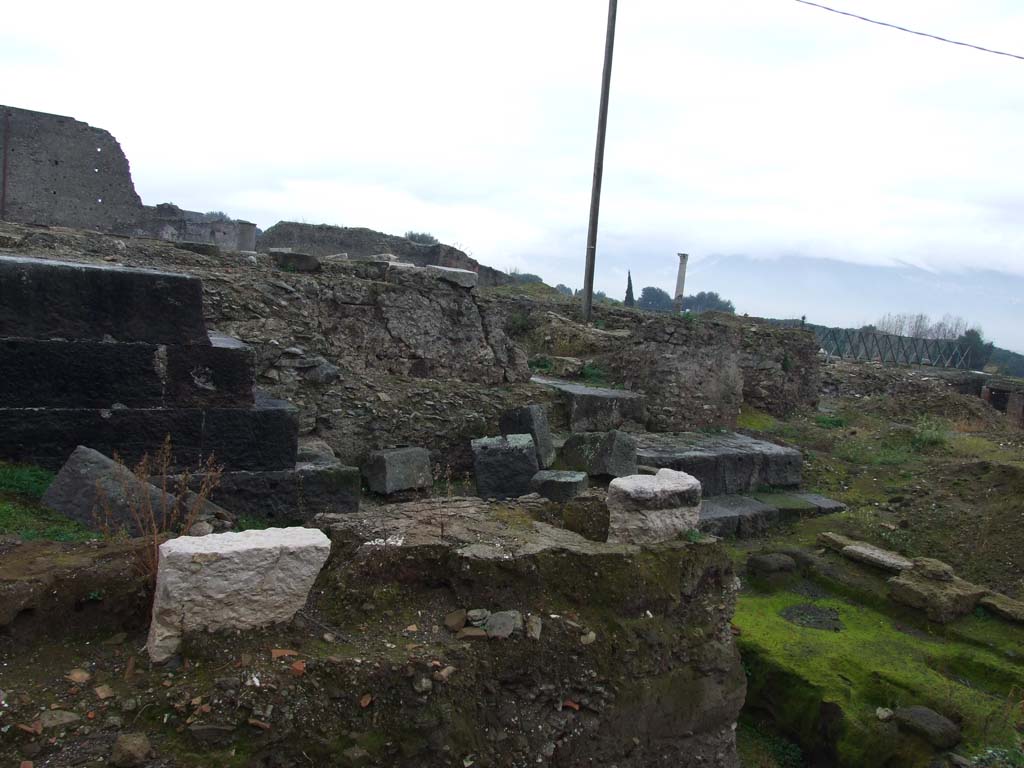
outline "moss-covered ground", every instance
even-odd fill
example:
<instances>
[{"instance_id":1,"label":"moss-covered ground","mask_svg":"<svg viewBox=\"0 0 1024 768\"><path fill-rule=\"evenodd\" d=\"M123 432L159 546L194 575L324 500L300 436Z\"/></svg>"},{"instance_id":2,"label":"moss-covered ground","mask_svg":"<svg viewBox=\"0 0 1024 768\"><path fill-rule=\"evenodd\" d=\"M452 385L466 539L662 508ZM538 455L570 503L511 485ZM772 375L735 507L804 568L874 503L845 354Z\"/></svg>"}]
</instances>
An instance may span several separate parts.
<instances>
[{"instance_id":1,"label":"moss-covered ground","mask_svg":"<svg viewBox=\"0 0 1024 768\"><path fill-rule=\"evenodd\" d=\"M746 408L740 417L742 430L796 446L804 452L804 487L846 502L850 509L839 515L805 519L758 540L732 543L732 554L739 569L751 553L797 547L826 561L827 567L769 588L744 583L734 622L749 681L747 724L738 731L743 764L748 767L797 765L779 744L800 743L804 764L928 766L932 751L925 743L878 719L876 709L922 704L944 714L962 727L963 741L955 750L977 766L1024 766L1024 629L987 614L983 609L945 626L889 602L884 576L817 549L816 536L824 530L842 533L911 556L935 557L953 565L959 576L1020 599L1024 594L1024 434L975 398L923 386L855 396L845 393L823 399L818 409L781 419ZM844 628L837 632L798 626L782 617L783 610L800 604L835 610Z\"/></svg>"}]
</instances>

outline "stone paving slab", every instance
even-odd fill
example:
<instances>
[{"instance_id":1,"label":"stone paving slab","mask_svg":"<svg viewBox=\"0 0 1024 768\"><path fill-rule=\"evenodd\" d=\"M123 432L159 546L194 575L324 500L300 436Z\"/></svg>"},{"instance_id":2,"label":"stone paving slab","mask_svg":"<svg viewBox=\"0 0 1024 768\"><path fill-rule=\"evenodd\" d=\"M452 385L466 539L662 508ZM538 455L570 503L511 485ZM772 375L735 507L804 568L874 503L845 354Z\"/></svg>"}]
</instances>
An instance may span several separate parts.
<instances>
[{"instance_id":1,"label":"stone paving slab","mask_svg":"<svg viewBox=\"0 0 1024 768\"><path fill-rule=\"evenodd\" d=\"M701 481L705 497L751 492L763 487L796 488L801 482L802 457L799 451L736 433L707 434L687 432L683 433L636 433L638 464L654 467L675 469L693 475Z\"/></svg>"}]
</instances>

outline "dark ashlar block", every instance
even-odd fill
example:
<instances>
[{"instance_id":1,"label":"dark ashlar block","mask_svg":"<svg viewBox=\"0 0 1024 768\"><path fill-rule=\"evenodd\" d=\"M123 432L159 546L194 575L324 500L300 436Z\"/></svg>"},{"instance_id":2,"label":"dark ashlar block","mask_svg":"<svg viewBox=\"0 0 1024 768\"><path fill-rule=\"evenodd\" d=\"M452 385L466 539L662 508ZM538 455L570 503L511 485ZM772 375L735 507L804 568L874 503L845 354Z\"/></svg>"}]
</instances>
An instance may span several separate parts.
<instances>
[{"instance_id":1,"label":"dark ashlar block","mask_svg":"<svg viewBox=\"0 0 1024 768\"><path fill-rule=\"evenodd\" d=\"M253 403L254 355L251 349L233 339L215 336L213 346L107 342L22 339L0 339L0 407L108 408L118 405L133 408L174 406L247 405Z\"/></svg>"},{"instance_id":2,"label":"dark ashlar block","mask_svg":"<svg viewBox=\"0 0 1024 768\"><path fill-rule=\"evenodd\" d=\"M268 470L293 468L296 461L298 422L296 409L287 403L258 397L254 404L241 408L118 408L106 409L84 408L0 408L0 459L30 463L53 469L59 468L78 445L86 444L111 457L116 452L131 466L145 453L155 454L169 435L172 442L176 466L194 468L211 454L229 470Z\"/></svg>"},{"instance_id":3,"label":"dark ashlar block","mask_svg":"<svg viewBox=\"0 0 1024 768\"><path fill-rule=\"evenodd\" d=\"M182 274L57 261L19 256L0 256L0 336L42 339L140 341L158 344L209 345L202 309L202 285L198 278Z\"/></svg>"}]
</instances>

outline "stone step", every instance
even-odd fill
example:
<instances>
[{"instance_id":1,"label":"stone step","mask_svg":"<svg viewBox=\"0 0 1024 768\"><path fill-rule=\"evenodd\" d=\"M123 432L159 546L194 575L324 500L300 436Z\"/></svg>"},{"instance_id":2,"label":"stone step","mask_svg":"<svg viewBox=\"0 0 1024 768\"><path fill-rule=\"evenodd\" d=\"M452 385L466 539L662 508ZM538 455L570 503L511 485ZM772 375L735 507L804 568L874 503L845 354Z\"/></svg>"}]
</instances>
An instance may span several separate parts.
<instances>
[{"instance_id":1,"label":"stone step","mask_svg":"<svg viewBox=\"0 0 1024 768\"><path fill-rule=\"evenodd\" d=\"M773 526L806 517L839 512L847 509L844 504L813 493L798 492L786 494L757 494L753 496L733 495L722 495L703 499L698 526L704 532L727 538L752 538L764 534Z\"/></svg>"},{"instance_id":2,"label":"stone step","mask_svg":"<svg viewBox=\"0 0 1024 768\"><path fill-rule=\"evenodd\" d=\"M0 357L3 374L0 378L0 407L109 408L117 404L132 408L183 406L243 405L252 403L255 359L252 349L230 337L213 335L211 345L161 345L139 342L68 341L12 338L0 339Z\"/></svg>"},{"instance_id":3,"label":"stone step","mask_svg":"<svg viewBox=\"0 0 1024 768\"><path fill-rule=\"evenodd\" d=\"M0 256L0 336L39 339L142 341L156 344L209 345L203 313L201 280L188 275L101 265L66 262L20 256Z\"/></svg>"},{"instance_id":4,"label":"stone step","mask_svg":"<svg viewBox=\"0 0 1024 768\"><path fill-rule=\"evenodd\" d=\"M297 410L288 403L263 397L258 394L254 403L240 408L213 407L203 408L0 408L0 459L34 464L54 470L59 469L78 445L87 445L109 456L117 452L130 467L145 453L154 454L170 435L176 466L194 468L210 454L228 470L265 470L290 469L296 465L298 423Z\"/></svg>"},{"instance_id":5,"label":"stone step","mask_svg":"<svg viewBox=\"0 0 1024 768\"><path fill-rule=\"evenodd\" d=\"M629 424L645 427L647 419L645 396L635 392L606 388L593 387L578 383L541 376L533 376L531 382L557 390L569 429L573 432L598 432L614 430Z\"/></svg>"},{"instance_id":6,"label":"stone step","mask_svg":"<svg viewBox=\"0 0 1024 768\"><path fill-rule=\"evenodd\" d=\"M802 457L799 451L736 433L707 434L686 432L682 433L642 433L634 435L637 443L637 460L639 465L657 468L668 468L694 475L701 481L705 497L750 492L766 487L787 488L799 487L801 481Z\"/></svg>"}]
</instances>

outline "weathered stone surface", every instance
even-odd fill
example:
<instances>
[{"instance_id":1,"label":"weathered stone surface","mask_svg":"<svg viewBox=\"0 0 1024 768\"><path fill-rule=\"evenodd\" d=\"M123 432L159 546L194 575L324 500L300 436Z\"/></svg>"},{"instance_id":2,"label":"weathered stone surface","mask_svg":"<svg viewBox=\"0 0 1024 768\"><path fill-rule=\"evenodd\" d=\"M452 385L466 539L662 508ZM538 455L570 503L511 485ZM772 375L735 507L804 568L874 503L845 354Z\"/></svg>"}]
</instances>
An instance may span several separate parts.
<instances>
[{"instance_id":1,"label":"weathered stone surface","mask_svg":"<svg viewBox=\"0 0 1024 768\"><path fill-rule=\"evenodd\" d=\"M566 529L577 533L585 538L594 541L604 542L608 540L610 515L606 501L606 492L600 488L589 488L571 501L563 505L562 512L562 524Z\"/></svg>"},{"instance_id":2,"label":"weathered stone surface","mask_svg":"<svg viewBox=\"0 0 1024 768\"><path fill-rule=\"evenodd\" d=\"M152 748L148 738L144 733L120 733L115 742L109 763L116 768L139 768L144 765L152 752Z\"/></svg>"},{"instance_id":3,"label":"weathered stone surface","mask_svg":"<svg viewBox=\"0 0 1024 768\"><path fill-rule=\"evenodd\" d=\"M632 435L618 430L607 432L585 432L571 435L562 448L561 463L571 469L584 472L592 476L622 477L637 474L636 441Z\"/></svg>"},{"instance_id":4,"label":"weathered stone surface","mask_svg":"<svg viewBox=\"0 0 1024 768\"><path fill-rule=\"evenodd\" d=\"M1010 598L999 593L989 592L978 602L985 608L1000 617L1006 620L1017 623L1024 624L1024 602Z\"/></svg>"},{"instance_id":5,"label":"weathered stone surface","mask_svg":"<svg viewBox=\"0 0 1024 768\"><path fill-rule=\"evenodd\" d=\"M304 604L315 579L330 553L330 542L322 532L309 528L285 528L172 539L161 545L153 610L147 649L151 659L160 663L176 653L183 635L188 632L255 628L289 620Z\"/></svg>"},{"instance_id":6,"label":"weathered stone surface","mask_svg":"<svg viewBox=\"0 0 1024 768\"><path fill-rule=\"evenodd\" d=\"M532 437L528 434L476 439L471 444L474 461L474 472L478 496L482 498L504 498L515 497L529 493L531 481L538 470L536 451Z\"/></svg>"},{"instance_id":7,"label":"weathered stone surface","mask_svg":"<svg viewBox=\"0 0 1024 768\"><path fill-rule=\"evenodd\" d=\"M913 559L912 564L915 575L932 580L950 582L954 580L955 576L954 569L948 564L936 559L919 557Z\"/></svg>"},{"instance_id":8,"label":"weathered stone surface","mask_svg":"<svg viewBox=\"0 0 1024 768\"><path fill-rule=\"evenodd\" d=\"M843 512L847 509L847 505L841 502L826 497L819 494L807 492L789 494L798 499L805 501L816 506L819 514L830 514Z\"/></svg>"},{"instance_id":9,"label":"weathered stone surface","mask_svg":"<svg viewBox=\"0 0 1024 768\"><path fill-rule=\"evenodd\" d=\"M817 539L817 543L829 549L840 552L846 547L857 544L857 541L848 537L832 532L823 532L818 534Z\"/></svg>"},{"instance_id":10,"label":"weathered stone surface","mask_svg":"<svg viewBox=\"0 0 1024 768\"><path fill-rule=\"evenodd\" d=\"M253 402L254 362L252 350L234 340L215 335L212 345L160 345L136 342L123 343L21 339L0 339L4 376L0 378L0 407L85 407L108 408L118 404L129 407L239 405Z\"/></svg>"},{"instance_id":11,"label":"weathered stone surface","mask_svg":"<svg viewBox=\"0 0 1024 768\"><path fill-rule=\"evenodd\" d=\"M846 558L870 565L886 571L897 573L911 569L915 566L912 561L896 553L862 542L858 542L842 548L839 552Z\"/></svg>"},{"instance_id":12,"label":"weathered stone surface","mask_svg":"<svg viewBox=\"0 0 1024 768\"><path fill-rule=\"evenodd\" d=\"M464 288L472 288L476 287L478 280L478 273L474 271L434 265L427 265L425 268L426 273L431 276L454 284Z\"/></svg>"},{"instance_id":13,"label":"weathered stone surface","mask_svg":"<svg viewBox=\"0 0 1024 768\"><path fill-rule=\"evenodd\" d=\"M551 467L555 458L555 449L551 435L546 411L543 405L530 405L508 411L501 416L499 427L503 435L518 434L530 434L533 438L537 453L539 468L544 469Z\"/></svg>"},{"instance_id":14,"label":"weathered stone surface","mask_svg":"<svg viewBox=\"0 0 1024 768\"><path fill-rule=\"evenodd\" d=\"M245 515L277 525L300 524L321 513L344 513L356 511L359 507L361 495L361 477L358 468L342 465L338 460L330 462L299 462L291 469L252 471L230 471L222 473L220 481L211 495L211 500L238 515ZM193 487L197 488L203 477L202 472L192 475Z\"/></svg>"},{"instance_id":15,"label":"weathered stone surface","mask_svg":"<svg viewBox=\"0 0 1024 768\"><path fill-rule=\"evenodd\" d=\"M801 482L802 459L799 451L739 434L670 433L654 434L637 434L637 454L639 463L656 467L666 467L691 474L701 481L705 497L754 491L764 486L779 487L797 487Z\"/></svg>"},{"instance_id":16,"label":"weathered stone surface","mask_svg":"<svg viewBox=\"0 0 1024 768\"><path fill-rule=\"evenodd\" d=\"M922 577L911 570L904 570L901 574L888 580L890 599L913 608L923 611L930 620L941 623L947 623L973 611L988 591L985 587L975 585L958 578L948 581L939 581Z\"/></svg>"},{"instance_id":17,"label":"weathered stone surface","mask_svg":"<svg viewBox=\"0 0 1024 768\"><path fill-rule=\"evenodd\" d=\"M427 449L414 447L400 448L372 451L363 469L363 473L371 490L381 494L390 494L402 491L423 489L431 487L432 481L430 453Z\"/></svg>"},{"instance_id":18,"label":"weathered stone surface","mask_svg":"<svg viewBox=\"0 0 1024 768\"><path fill-rule=\"evenodd\" d=\"M632 391L593 387L534 375L532 381L553 388L559 392L566 408L569 427L572 432L595 432L613 430L628 424L645 426L647 418L644 395Z\"/></svg>"},{"instance_id":19,"label":"weathered stone surface","mask_svg":"<svg viewBox=\"0 0 1024 768\"><path fill-rule=\"evenodd\" d=\"M747 560L747 570L753 576L766 577L781 573L789 573L795 571L797 567L796 561L789 555L782 553L761 553L750 555Z\"/></svg>"},{"instance_id":20,"label":"weathered stone surface","mask_svg":"<svg viewBox=\"0 0 1024 768\"><path fill-rule=\"evenodd\" d=\"M487 631L462 629L468 642L460 652L458 675L461 680L502 680L509 674L527 688L524 696L518 688L475 686L473 697L452 697L460 722L480 723L469 712L515 711L507 726L510 737L497 746L493 763L533 764L548 737L537 732L538 717L577 722L582 730L567 732L556 749L565 765L677 766L698 765L736 768L730 728L743 701L743 675L727 623L734 597L732 565L720 543L671 542L649 548L593 542L543 523L526 523L514 513L517 501L488 504L478 499L444 499L391 505L364 513L320 519L333 540L330 579L364 590L399 573L405 592L442 580L452 592L448 605L436 606L434 622L439 624L446 611L459 606L501 606L525 616L543 616L543 632L484 643ZM648 610L657 617L658 641L625 644L613 641L598 617L641 616ZM540 681L554 678L572 680L574 702L586 695L588 716L577 716L564 705L566 691L559 689L549 695ZM615 692L609 697L587 684L588 669L606 669L599 688ZM562 605L566 599L575 611L570 621L541 606ZM449 740L451 728L445 720L426 726ZM526 661L541 652L548 661L539 667Z\"/></svg>"},{"instance_id":21,"label":"weathered stone surface","mask_svg":"<svg viewBox=\"0 0 1024 768\"><path fill-rule=\"evenodd\" d=\"M703 532L722 537L751 538L761 535L779 522L779 513L775 508L749 497L734 495L726 495L706 498L702 501L698 527Z\"/></svg>"},{"instance_id":22,"label":"weathered stone surface","mask_svg":"<svg viewBox=\"0 0 1024 768\"><path fill-rule=\"evenodd\" d=\"M59 468L77 445L88 445L107 455L117 452L131 466L145 453L155 454L169 434L172 442L176 466L197 466L210 454L229 469L270 470L294 467L298 426L296 409L287 403L260 397L257 392L256 403L246 407L111 409L77 408L53 409L31 408L0 408L0 458L35 464L52 469Z\"/></svg>"},{"instance_id":23,"label":"weathered stone surface","mask_svg":"<svg viewBox=\"0 0 1024 768\"><path fill-rule=\"evenodd\" d=\"M498 611L489 615L483 626L489 638L496 639L505 639L510 637L515 633L522 633L524 625L523 618L519 611Z\"/></svg>"},{"instance_id":24,"label":"weathered stone surface","mask_svg":"<svg viewBox=\"0 0 1024 768\"><path fill-rule=\"evenodd\" d=\"M307 273L320 271L321 265L319 258L313 255L295 252L288 249L271 249L270 254L273 263L280 269L287 272L302 272Z\"/></svg>"},{"instance_id":25,"label":"weathered stone surface","mask_svg":"<svg viewBox=\"0 0 1024 768\"><path fill-rule=\"evenodd\" d=\"M0 256L0 337L51 339L138 341L160 344L209 344L203 313L202 286L199 279L181 274L47 260L20 256Z\"/></svg>"},{"instance_id":26,"label":"weathered stone surface","mask_svg":"<svg viewBox=\"0 0 1024 768\"><path fill-rule=\"evenodd\" d=\"M700 514L701 490L699 481L687 474L669 469L661 469L655 476L637 475L616 478L610 482L606 500L609 511L609 542L622 542L649 544L671 540L686 532L697 528Z\"/></svg>"},{"instance_id":27,"label":"weathered stone surface","mask_svg":"<svg viewBox=\"0 0 1024 768\"><path fill-rule=\"evenodd\" d=\"M753 493L752 497L778 510L780 522L796 521L806 517L816 516L818 512L818 506L800 498L796 494L780 493Z\"/></svg>"},{"instance_id":28,"label":"weathered stone surface","mask_svg":"<svg viewBox=\"0 0 1024 768\"><path fill-rule=\"evenodd\" d=\"M572 500L588 487L588 477L586 473L570 471L542 470L533 476L530 486L531 490L552 501L559 502L566 502Z\"/></svg>"},{"instance_id":29,"label":"weathered stone surface","mask_svg":"<svg viewBox=\"0 0 1024 768\"><path fill-rule=\"evenodd\" d=\"M920 705L895 709L893 714L895 722L903 729L922 736L933 746L939 749L949 749L957 745L961 739L961 735L959 727L949 719L929 708Z\"/></svg>"},{"instance_id":30,"label":"weathered stone surface","mask_svg":"<svg viewBox=\"0 0 1024 768\"><path fill-rule=\"evenodd\" d=\"M132 513L132 507L139 514L145 514L146 509L152 510L160 519L178 504L176 497L149 483L141 483L130 470L91 448L78 445L42 497L42 504L99 532L108 527L114 531L125 530L134 535L141 533ZM199 519L207 521L230 521L232 516L214 503L206 500L198 512ZM198 503L198 498L189 491L180 503L187 509Z\"/></svg>"}]
</instances>

